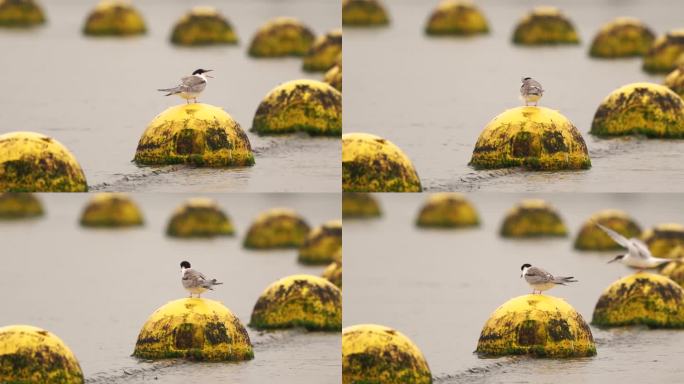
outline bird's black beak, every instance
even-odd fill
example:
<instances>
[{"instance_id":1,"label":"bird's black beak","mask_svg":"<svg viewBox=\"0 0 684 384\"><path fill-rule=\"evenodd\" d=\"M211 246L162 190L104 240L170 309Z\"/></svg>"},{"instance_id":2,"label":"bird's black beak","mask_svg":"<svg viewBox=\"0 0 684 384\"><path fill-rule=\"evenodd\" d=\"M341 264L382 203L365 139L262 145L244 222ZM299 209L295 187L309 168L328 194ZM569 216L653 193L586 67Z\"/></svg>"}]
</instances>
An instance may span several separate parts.
<instances>
[{"instance_id":1,"label":"bird's black beak","mask_svg":"<svg viewBox=\"0 0 684 384\"><path fill-rule=\"evenodd\" d=\"M206 70L205 73L211 72L214 70L209 69L211 70ZM214 78L213 76L207 75L206 76L210 78Z\"/></svg>"},{"instance_id":2,"label":"bird's black beak","mask_svg":"<svg viewBox=\"0 0 684 384\"><path fill-rule=\"evenodd\" d=\"M618 255L614 257L614 258L607 262L609 264L615 262L619 260L624 256L622 255Z\"/></svg>"}]
</instances>

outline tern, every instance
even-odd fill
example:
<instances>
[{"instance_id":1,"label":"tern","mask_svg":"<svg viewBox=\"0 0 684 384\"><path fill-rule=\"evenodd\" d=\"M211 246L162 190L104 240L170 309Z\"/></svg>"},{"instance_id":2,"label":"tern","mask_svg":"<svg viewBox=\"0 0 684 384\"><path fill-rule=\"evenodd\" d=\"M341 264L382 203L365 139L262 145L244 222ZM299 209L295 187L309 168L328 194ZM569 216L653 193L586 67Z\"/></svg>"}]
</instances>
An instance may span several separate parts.
<instances>
[{"instance_id":1,"label":"tern","mask_svg":"<svg viewBox=\"0 0 684 384\"><path fill-rule=\"evenodd\" d=\"M543 291L548 290L558 285L568 285L565 283L578 282L572 277L566 277L560 276L556 277L543 269L538 267L534 267L526 263L521 266L521 272L522 270L521 278L524 277L527 282L533 289L532 295L538 291L541 295Z\"/></svg>"},{"instance_id":2,"label":"tern","mask_svg":"<svg viewBox=\"0 0 684 384\"><path fill-rule=\"evenodd\" d=\"M537 81L529 77L525 77L521 79L522 83L520 90L520 93L527 107L530 103L534 103L534 106L537 106L539 100L543 95L544 91L541 84Z\"/></svg>"},{"instance_id":3,"label":"tern","mask_svg":"<svg viewBox=\"0 0 684 384\"><path fill-rule=\"evenodd\" d=\"M654 257L646 244L639 239L635 238L628 239L621 235L615 231L596 222L596 225L615 241L619 245L627 249L627 253L618 255L607 263L612 263L618 261L630 267L638 269L640 271L658 267L663 264L672 261L668 259L658 258Z\"/></svg>"},{"instance_id":4,"label":"tern","mask_svg":"<svg viewBox=\"0 0 684 384\"><path fill-rule=\"evenodd\" d=\"M203 274L191 268L191 263L184 261L180 263L181 268L182 284L184 288L190 292L190 298L192 298L194 293L196 294L199 299L201 294L202 293L208 290L213 290L213 286L224 284L214 279L208 280Z\"/></svg>"},{"instance_id":5,"label":"tern","mask_svg":"<svg viewBox=\"0 0 684 384\"><path fill-rule=\"evenodd\" d=\"M193 75L183 77L179 85L173 88L163 89L157 89L159 91L168 93L164 96L178 95L186 100L189 105L191 99L197 104L197 98L201 92L203 92L207 84L207 78L214 78L206 73L213 71L214 70L197 69L191 74Z\"/></svg>"}]
</instances>

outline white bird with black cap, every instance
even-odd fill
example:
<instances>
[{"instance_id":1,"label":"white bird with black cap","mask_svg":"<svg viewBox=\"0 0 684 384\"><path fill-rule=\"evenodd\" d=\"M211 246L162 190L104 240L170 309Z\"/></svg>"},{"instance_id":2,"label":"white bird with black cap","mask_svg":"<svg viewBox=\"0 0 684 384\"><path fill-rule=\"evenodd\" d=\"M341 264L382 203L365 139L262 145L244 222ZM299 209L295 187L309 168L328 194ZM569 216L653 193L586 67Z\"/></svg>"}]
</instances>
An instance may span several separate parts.
<instances>
[{"instance_id":1,"label":"white bird with black cap","mask_svg":"<svg viewBox=\"0 0 684 384\"><path fill-rule=\"evenodd\" d=\"M168 92L165 96L177 95L185 99L189 105L191 99L197 104L197 97L205 90L207 83L207 78L214 78L206 73L213 71L214 70L197 69L189 76L182 77L180 84L176 87L164 89L158 89L158 91L164 92Z\"/></svg>"},{"instance_id":2,"label":"white bird with black cap","mask_svg":"<svg viewBox=\"0 0 684 384\"><path fill-rule=\"evenodd\" d=\"M618 255L612 259L607 263L612 263L618 261L625 265L642 271L646 269L656 268L663 264L672 261L668 259L658 258L653 256L648 246L639 239L635 238L628 239L611 229L601 224L597 223L595 225L602 230L614 241L621 246L627 249L627 253Z\"/></svg>"},{"instance_id":3,"label":"white bird with black cap","mask_svg":"<svg viewBox=\"0 0 684 384\"><path fill-rule=\"evenodd\" d=\"M573 277L555 276L543 269L538 267L534 267L530 264L526 263L521 266L521 278L525 278L526 282L533 288L533 295L538 291L540 295L544 291L548 290L558 285L568 285L565 283L578 282Z\"/></svg>"},{"instance_id":4,"label":"white bird with black cap","mask_svg":"<svg viewBox=\"0 0 684 384\"><path fill-rule=\"evenodd\" d=\"M209 290L213 290L213 286L224 284L214 279L208 279L201 273L191 268L191 265L187 260L180 263L181 268L182 284L185 289L190 292L190 298L192 298L195 293L199 299L202 292Z\"/></svg>"}]
</instances>

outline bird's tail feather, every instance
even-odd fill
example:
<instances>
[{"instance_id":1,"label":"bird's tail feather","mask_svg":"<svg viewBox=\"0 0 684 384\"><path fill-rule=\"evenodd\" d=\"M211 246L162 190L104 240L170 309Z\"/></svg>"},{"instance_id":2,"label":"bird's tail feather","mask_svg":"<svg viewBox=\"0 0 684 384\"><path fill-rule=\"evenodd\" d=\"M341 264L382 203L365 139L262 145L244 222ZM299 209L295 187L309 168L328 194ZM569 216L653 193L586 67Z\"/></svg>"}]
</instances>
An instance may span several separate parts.
<instances>
[{"instance_id":1,"label":"bird's tail feather","mask_svg":"<svg viewBox=\"0 0 684 384\"><path fill-rule=\"evenodd\" d=\"M180 92L181 91L177 88L169 88L167 89L158 89L158 91L163 92L169 92L164 96L168 96L176 94Z\"/></svg>"},{"instance_id":2,"label":"bird's tail feather","mask_svg":"<svg viewBox=\"0 0 684 384\"><path fill-rule=\"evenodd\" d=\"M555 284L563 285L567 285L565 283L579 282L573 277L565 277L561 276L555 278L554 281Z\"/></svg>"}]
</instances>

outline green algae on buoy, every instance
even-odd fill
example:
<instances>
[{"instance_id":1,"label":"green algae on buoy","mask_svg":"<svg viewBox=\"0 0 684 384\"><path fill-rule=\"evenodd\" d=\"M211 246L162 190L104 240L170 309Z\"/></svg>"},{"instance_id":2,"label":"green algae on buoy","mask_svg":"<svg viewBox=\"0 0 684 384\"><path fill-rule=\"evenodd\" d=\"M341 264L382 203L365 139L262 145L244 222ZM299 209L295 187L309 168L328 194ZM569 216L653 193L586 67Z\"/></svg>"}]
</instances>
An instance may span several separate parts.
<instances>
[{"instance_id":1,"label":"green algae on buoy","mask_svg":"<svg viewBox=\"0 0 684 384\"><path fill-rule=\"evenodd\" d=\"M244 247L254 249L296 248L300 247L304 242L311 229L305 219L293 210L284 208L274 208L260 214L253 222L248 231L243 243Z\"/></svg>"},{"instance_id":2,"label":"green algae on buoy","mask_svg":"<svg viewBox=\"0 0 684 384\"><path fill-rule=\"evenodd\" d=\"M99 193L92 197L84 209L80 219L80 224L85 227L107 227L111 228L118 227L126 227L139 226L143 225L144 221L141 211L132 199L128 195L119 193Z\"/></svg>"},{"instance_id":3,"label":"green algae on buoy","mask_svg":"<svg viewBox=\"0 0 684 384\"><path fill-rule=\"evenodd\" d=\"M677 93L680 97L684 98L684 63L667 75L664 81L664 85L670 88L673 92Z\"/></svg>"},{"instance_id":4,"label":"green algae on buoy","mask_svg":"<svg viewBox=\"0 0 684 384\"><path fill-rule=\"evenodd\" d=\"M501 236L513 238L538 237L563 237L567 235L567 229L560 216L556 210L543 200L535 199L527 199L522 201L508 212L502 224L500 231Z\"/></svg>"},{"instance_id":5,"label":"green algae on buoy","mask_svg":"<svg viewBox=\"0 0 684 384\"><path fill-rule=\"evenodd\" d=\"M661 36L656 39L644 57L643 65L643 69L648 72L655 73L666 73L673 70L678 65L678 60L684 53L684 28L667 32L664 36Z\"/></svg>"},{"instance_id":6,"label":"green algae on buoy","mask_svg":"<svg viewBox=\"0 0 684 384\"><path fill-rule=\"evenodd\" d=\"M398 146L387 140L374 135L363 133L347 133L342 136L342 188L344 192L421 192L422 188L420 179L411 161Z\"/></svg>"},{"instance_id":7,"label":"green algae on buoy","mask_svg":"<svg viewBox=\"0 0 684 384\"><path fill-rule=\"evenodd\" d=\"M312 46L315 36L311 29L295 18L287 17L278 17L269 21L265 25L261 26L252 39L248 52L250 56L263 58L268 57L301 56L305 55Z\"/></svg>"},{"instance_id":8,"label":"green algae on buoy","mask_svg":"<svg viewBox=\"0 0 684 384\"><path fill-rule=\"evenodd\" d=\"M253 118L252 131L262 135L281 134L297 132L305 132L313 136L340 136L342 131L342 94L330 85L320 81L304 79L290 81L280 85L271 90L260 103Z\"/></svg>"},{"instance_id":9,"label":"green algae on buoy","mask_svg":"<svg viewBox=\"0 0 684 384\"><path fill-rule=\"evenodd\" d=\"M651 328L684 328L684 289L675 282L664 276L649 273L639 272L622 278L611 284L601 295L595 307L592 324L603 327L609 327L635 325L645 325Z\"/></svg>"},{"instance_id":10,"label":"green algae on buoy","mask_svg":"<svg viewBox=\"0 0 684 384\"><path fill-rule=\"evenodd\" d=\"M541 6L535 8L522 19L515 28L512 40L514 44L525 45L545 45L576 44L580 43L579 37L572 22L557 8L546 6Z\"/></svg>"},{"instance_id":11,"label":"green algae on buoy","mask_svg":"<svg viewBox=\"0 0 684 384\"><path fill-rule=\"evenodd\" d=\"M361 324L347 327L342 330L342 384L374 383L391 384L431 384L433 376L422 352L409 338L399 331L385 326L372 324Z\"/></svg>"},{"instance_id":12,"label":"green algae on buoy","mask_svg":"<svg viewBox=\"0 0 684 384\"><path fill-rule=\"evenodd\" d=\"M381 211L380 206L376 198L372 194L356 192L344 192L342 195L342 215L343 219L355 218L372 218L381 216Z\"/></svg>"},{"instance_id":13,"label":"green algae on buoy","mask_svg":"<svg viewBox=\"0 0 684 384\"><path fill-rule=\"evenodd\" d=\"M655 36L651 29L638 19L630 17L619 17L603 25L595 37L590 48L589 55L593 57L602 58L615 58L639 56L643 56L648 50L655 39Z\"/></svg>"},{"instance_id":14,"label":"green algae on buoy","mask_svg":"<svg viewBox=\"0 0 684 384\"><path fill-rule=\"evenodd\" d=\"M342 33L341 29L335 29L321 36L317 37L309 50L303 59L303 70L310 72L324 72L331 68L336 62L342 51Z\"/></svg>"},{"instance_id":15,"label":"green algae on buoy","mask_svg":"<svg viewBox=\"0 0 684 384\"><path fill-rule=\"evenodd\" d=\"M684 225L676 223L666 223L657 225L652 228L645 230L642 235L642 239L648 246L653 256L663 258L676 258L678 257L677 253L672 251L684 246Z\"/></svg>"},{"instance_id":16,"label":"green algae on buoy","mask_svg":"<svg viewBox=\"0 0 684 384\"><path fill-rule=\"evenodd\" d=\"M625 85L610 93L600 104L594 116L590 133L599 136L643 135L650 138L684 138L684 102L681 97L667 87L659 84L642 82Z\"/></svg>"},{"instance_id":17,"label":"green algae on buoy","mask_svg":"<svg viewBox=\"0 0 684 384\"><path fill-rule=\"evenodd\" d=\"M128 36L145 34L147 30L144 19L136 8L132 5L130 1L122 0L102 0L88 16L83 27L83 33L92 36Z\"/></svg>"},{"instance_id":18,"label":"green algae on buoy","mask_svg":"<svg viewBox=\"0 0 684 384\"><path fill-rule=\"evenodd\" d=\"M562 299L547 295L537 294L528 294L511 299L498 308L490 317L485 324L481 332L476 351L479 355L489 357L511 355L530 355L534 357L565 358L596 356L596 347L591 330L579 312Z\"/></svg>"},{"instance_id":19,"label":"green algae on buoy","mask_svg":"<svg viewBox=\"0 0 684 384\"><path fill-rule=\"evenodd\" d=\"M88 190L86 179L81 166L71 152L59 142L47 136L31 132L10 132L0 136L0 191L27 192L84 192Z\"/></svg>"},{"instance_id":20,"label":"green algae on buoy","mask_svg":"<svg viewBox=\"0 0 684 384\"><path fill-rule=\"evenodd\" d=\"M342 220L331 220L317 227L310 231L301 247L299 249L298 261L301 263L314 265L327 264L334 261L335 253L339 251L342 247Z\"/></svg>"},{"instance_id":21,"label":"green algae on buoy","mask_svg":"<svg viewBox=\"0 0 684 384\"><path fill-rule=\"evenodd\" d=\"M570 170L587 169L591 167L591 162L586 144L581 134L571 121L557 111L545 107L529 106L522 106L506 110L489 122L480 135L476 143L471 160L469 164L477 169L490 169L512 167L523 167L528 170L542 171L555 170Z\"/></svg>"},{"instance_id":22,"label":"green algae on buoy","mask_svg":"<svg viewBox=\"0 0 684 384\"><path fill-rule=\"evenodd\" d=\"M70 384L84 384L84 377L78 361L72 352L60 338L50 332L36 327L25 325L11 325L0 328L0 381L10 384L15 383Z\"/></svg>"},{"instance_id":23,"label":"green algae on buoy","mask_svg":"<svg viewBox=\"0 0 684 384\"><path fill-rule=\"evenodd\" d=\"M322 277L332 283L339 288L342 289L342 263L335 261L331 262L323 272L321 276Z\"/></svg>"},{"instance_id":24,"label":"green algae on buoy","mask_svg":"<svg viewBox=\"0 0 684 384\"><path fill-rule=\"evenodd\" d=\"M216 201L206 198L194 198L189 199L176 209L168 223L166 231L167 235L174 237L188 238L191 237L203 237L230 236L234 235L234 227L229 217L221 210Z\"/></svg>"},{"instance_id":25,"label":"green algae on buoy","mask_svg":"<svg viewBox=\"0 0 684 384\"><path fill-rule=\"evenodd\" d=\"M258 299L254 307L249 326L258 329L276 329L302 327L312 331L340 331L342 321L342 297L340 289L325 279L316 276L306 275L292 275L281 279L268 286Z\"/></svg>"},{"instance_id":26,"label":"green algae on buoy","mask_svg":"<svg viewBox=\"0 0 684 384\"><path fill-rule=\"evenodd\" d=\"M461 228L478 226L480 222L478 213L474 206L461 193L436 193L429 196L428 199L421 209L415 223L418 227L449 228Z\"/></svg>"},{"instance_id":27,"label":"green algae on buoy","mask_svg":"<svg viewBox=\"0 0 684 384\"><path fill-rule=\"evenodd\" d=\"M624 211L608 209L597 212L590 217L582 226L578 234L574 244L575 249L582 250L594 250L603 251L624 249L618 244L595 224L600 224L613 230L627 238L638 238L642 231L641 227L628 215Z\"/></svg>"},{"instance_id":28,"label":"green algae on buoy","mask_svg":"<svg viewBox=\"0 0 684 384\"><path fill-rule=\"evenodd\" d=\"M383 4L378 0L342 0L342 26L378 26L387 25L389 22L389 18L386 10Z\"/></svg>"},{"instance_id":29,"label":"green algae on buoy","mask_svg":"<svg viewBox=\"0 0 684 384\"><path fill-rule=\"evenodd\" d=\"M46 20L45 15L40 5L34 0L0 0L0 27L30 27L44 24Z\"/></svg>"},{"instance_id":30,"label":"green algae on buoy","mask_svg":"<svg viewBox=\"0 0 684 384\"><path fill-rule=\"evenodd\" d=\"M196 6L186 13L175 25L170 38L171 42L178 45L189 46L213 45L222 44L238 44L238 38L231 24L226 17L219 12L216 8L208 6Z\"/></svg>"},{"instance_id":31,"label":"green algae on buoy","mask_svg":"<svg viewBox=\"0 0 684 384\"><path fill-rule=\"evenodd\" d=\"M196 166L213 167L246 166L254 165L254 157L249 139L238 123L226 112L221 108L202 103L180 104L169 108L154 118L140 138L134 159L135 163L147 165L163 165L185 163Z\"/></svg>"},{"instance_id":32,"label":"green algae on buoy","mask_svg":"<svg viewBox=\"0 0 684 384\"><path fill-rule=\"evenodd\" d=\"M169 302L156 310L146 321L139 334L133 355L138 358L152 360L171 358L182 358L198 361L237 361L250 360L254 357L252 345L248 333L238 317L220 302L203 298L185 298Z\"/></svg>"},{"instance_id":33,"label":"green algae on buoy","mask_svg":"<svg viewBox=\"0 0 684 384\"><path fill-rule=\"evenodd\" d=\"M425 32L429 35L441 35L466 36L478 34L485 34L489 32L489 27L488 22L481 10L470 0L442 0L432 12L425 28Z\"/></svg>"},{"instance_id":34,"label":"green algae on buoy","mask_svg":"<svg viewBox=\"0 0 684 384\"><path fill-rule=\"evenodd\" d=\"M677 256L677 258L672 261L668 263L660 270L660 274L669 278L684 288L684 247L678 247L671 252L672 256Z\"/></svg>"},{"instance_id":35,"label":"green algae on buoy","mask_svg":"<svg viewBox=\"0 0 684 384\"><path fill-rule=\"evenodd\" d=\"M324 81L332 86L339 91L342 92L342 83L343 85L342 76L342 62L340 59L337 64L332 67L325 73L324 77Z\"/></svg>"},{"instance_id":36,"label":"green algae on buoy","mask_svg":"<svg viewBox=\"0 0 684 384\"><path fill-rule=\"evenodd\" d=\"M42 204L38 198L32 194L28 193L5 192L0 194L0 220L9 220L31 218L43 216L44 212Z\"/></svg>"}]
</instances>

